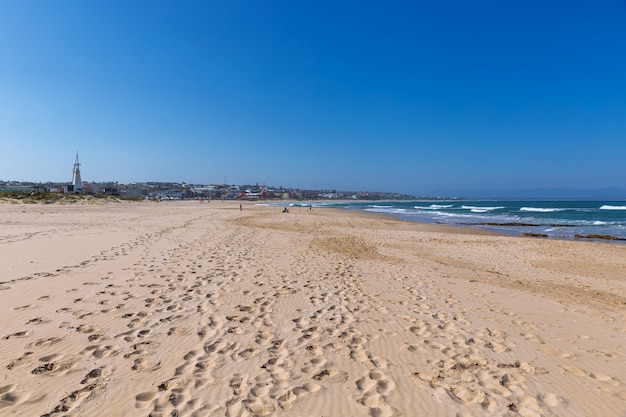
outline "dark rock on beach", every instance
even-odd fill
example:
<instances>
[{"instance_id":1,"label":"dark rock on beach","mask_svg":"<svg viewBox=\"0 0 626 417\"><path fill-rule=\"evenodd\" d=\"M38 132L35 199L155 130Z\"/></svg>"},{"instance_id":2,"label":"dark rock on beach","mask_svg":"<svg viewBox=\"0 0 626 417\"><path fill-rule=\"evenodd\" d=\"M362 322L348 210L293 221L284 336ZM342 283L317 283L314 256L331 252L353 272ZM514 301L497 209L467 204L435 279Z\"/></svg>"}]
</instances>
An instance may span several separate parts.
<instances>
[{"instance_id":1,"label":"dark rock on beach","mask_svg":"<svg viewBox=\"0 0 626 417\"><path fill-rule=\"evenodd\" d=\"M548 238L548 236L547 234L533 233L525 232L527 233L522 233L522 236L531 237L544 238Z\"/></svg>"},{"instance_id":2,"label":"dark rock on beach","mask_svg":"<svg viewBox=\"0 0 626 417\"><path fill-rule=\"evenodd\" d=\"M622 241L626 241L626 238L621 238L609 235L604 235L592 234L584 235L576 234L573 236L577 239L598 239L603 240Z\"/></svg>"}]
</instances>

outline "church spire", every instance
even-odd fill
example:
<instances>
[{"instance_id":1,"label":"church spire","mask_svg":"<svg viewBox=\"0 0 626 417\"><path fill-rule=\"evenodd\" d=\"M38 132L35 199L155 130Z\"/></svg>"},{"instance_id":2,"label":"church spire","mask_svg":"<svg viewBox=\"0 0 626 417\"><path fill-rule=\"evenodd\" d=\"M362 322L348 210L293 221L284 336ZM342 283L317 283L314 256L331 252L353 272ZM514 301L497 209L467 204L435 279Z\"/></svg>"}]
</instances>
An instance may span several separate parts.
<instances>
[{"instance_id":1,"label":"church spire","mask_svg":"<svg viewBox=\"0 0 626 417\"><path fill-rule=\"evenodd\" d=\"M80 165L78 157L78 153L77 151L74 166L72 183L74 191L74 192L79 193L83 192L83 187L80 172Z\"/></svg>"}]
</instances>

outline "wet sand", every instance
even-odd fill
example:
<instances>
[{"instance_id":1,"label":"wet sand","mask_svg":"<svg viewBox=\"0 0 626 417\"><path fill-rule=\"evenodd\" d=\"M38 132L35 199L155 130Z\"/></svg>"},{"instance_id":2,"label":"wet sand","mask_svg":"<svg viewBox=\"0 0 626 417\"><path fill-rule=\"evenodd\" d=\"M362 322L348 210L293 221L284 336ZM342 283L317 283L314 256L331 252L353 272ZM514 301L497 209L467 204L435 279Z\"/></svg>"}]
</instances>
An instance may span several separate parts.
<instances>
[{"instance_id":1,"label":"wet sand","mask_svg":"<svg viewBox=\"0 0 626 417\"><path fill-rule=\"evenodd\" d=\"M328 209L295 208L283 214L280 208L234 203L163 202L54 205L0 204L0 415L19 416L616 416L626 416L626 246L606 243L562 241L493 235L472 230L408 223L360 213Z\"/></svg>"}]
</instances>

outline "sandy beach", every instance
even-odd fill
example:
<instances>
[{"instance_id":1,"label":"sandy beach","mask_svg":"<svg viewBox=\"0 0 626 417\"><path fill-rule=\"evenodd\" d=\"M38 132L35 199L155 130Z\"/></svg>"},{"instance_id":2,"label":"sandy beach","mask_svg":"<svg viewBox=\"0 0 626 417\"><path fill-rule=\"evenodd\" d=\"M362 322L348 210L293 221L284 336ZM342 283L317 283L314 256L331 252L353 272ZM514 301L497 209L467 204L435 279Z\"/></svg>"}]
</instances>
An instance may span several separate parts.
<instances>
[{"instance_id":1,"label":"sandy beach","mask_svg":"<svg viewBox=\"0 0 626 417\"><path fill-rule=\"evenodd\" d=\"M229 202L191 202L79 204L0 204L0 416L316 416L581 416L626 417L626 245L502 236L474 231L402 222L381 217L339 210L298 208L282 214L281 208Z\"/></svg>"}]
</instances>

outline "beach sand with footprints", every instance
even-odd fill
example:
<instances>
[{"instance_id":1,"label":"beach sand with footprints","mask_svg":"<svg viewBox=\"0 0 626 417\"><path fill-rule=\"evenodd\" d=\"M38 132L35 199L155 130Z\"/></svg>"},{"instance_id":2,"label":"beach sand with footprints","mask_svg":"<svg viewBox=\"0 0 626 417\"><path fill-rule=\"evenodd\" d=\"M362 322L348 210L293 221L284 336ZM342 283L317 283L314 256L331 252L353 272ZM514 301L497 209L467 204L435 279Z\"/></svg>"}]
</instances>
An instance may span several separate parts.
<instances>
[{"instance_id":1,"label":"beach sand with footprints","mask_svg":"<svg viewBox=\"0 0 626 417\"><path fill-rule=\"evenodd\" d=\"M54 205L0 203L0 416L420 416L626 416L626 245L513 237L410 223L348 211L296 208L282 214L282 208L225 202L165 202Z\"/></svg>"}]
</instances>

